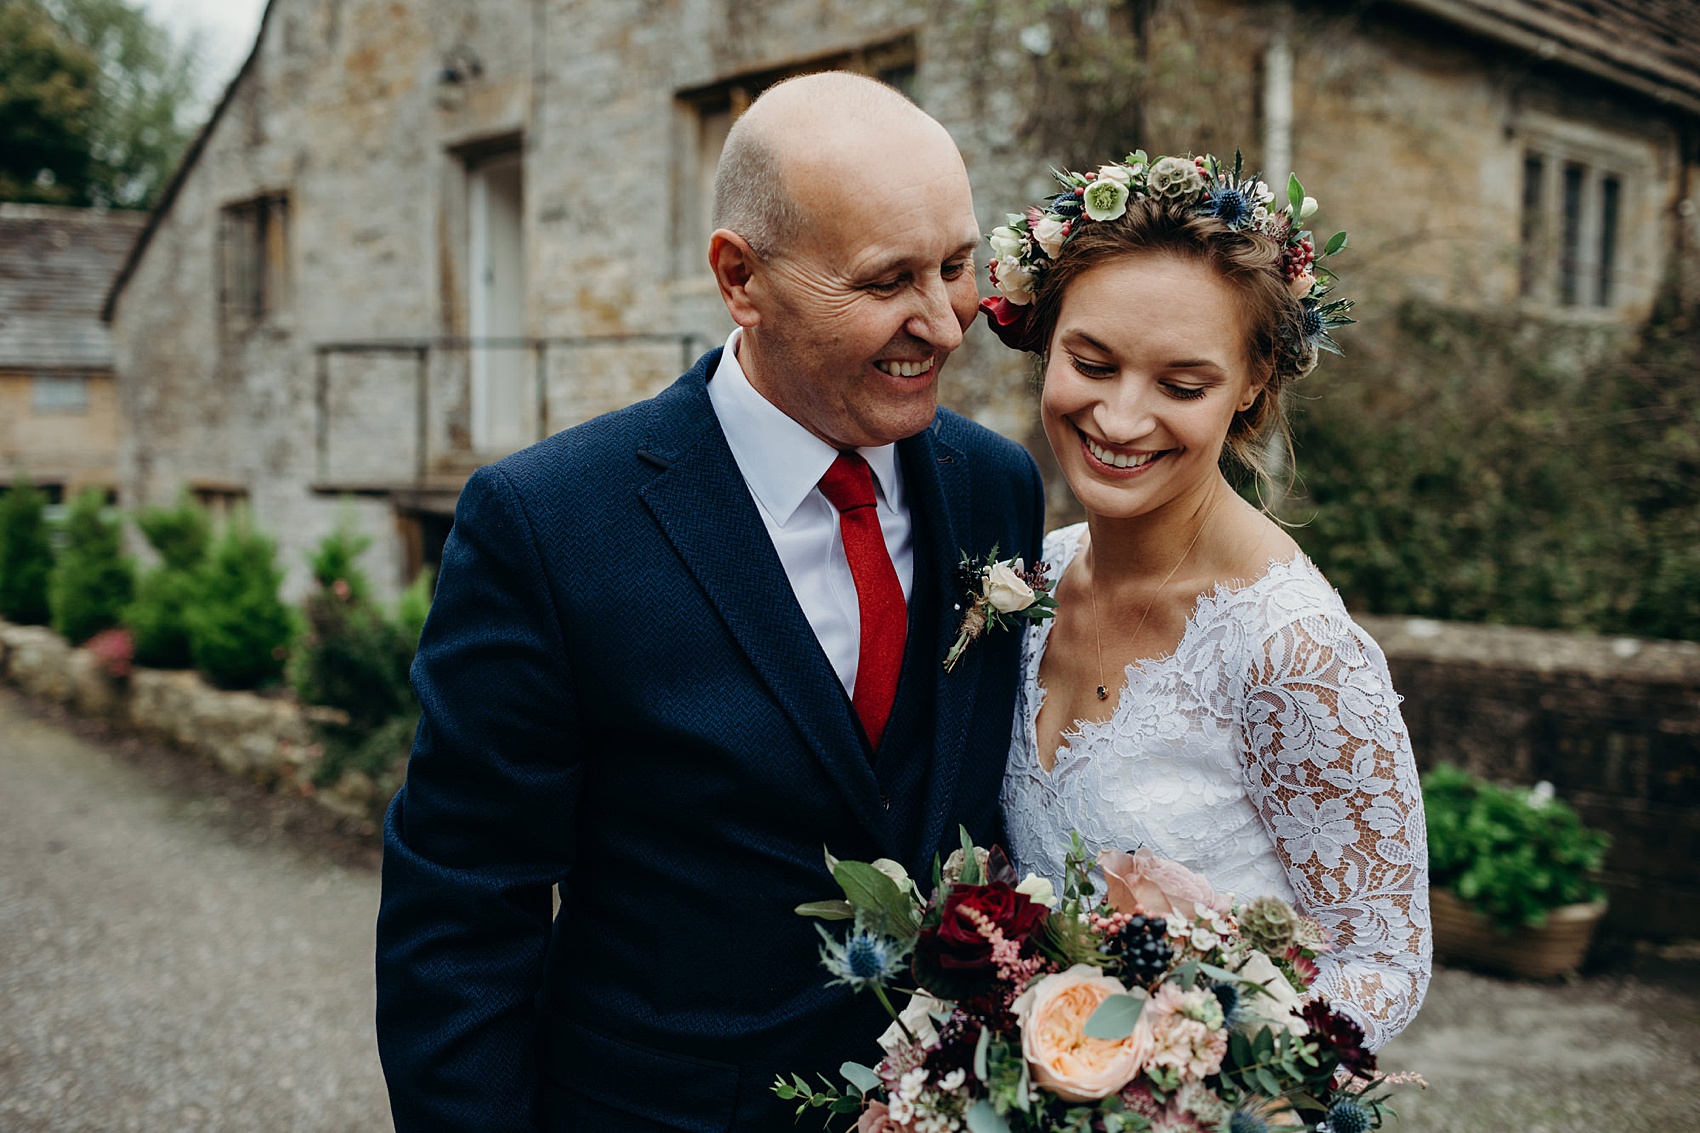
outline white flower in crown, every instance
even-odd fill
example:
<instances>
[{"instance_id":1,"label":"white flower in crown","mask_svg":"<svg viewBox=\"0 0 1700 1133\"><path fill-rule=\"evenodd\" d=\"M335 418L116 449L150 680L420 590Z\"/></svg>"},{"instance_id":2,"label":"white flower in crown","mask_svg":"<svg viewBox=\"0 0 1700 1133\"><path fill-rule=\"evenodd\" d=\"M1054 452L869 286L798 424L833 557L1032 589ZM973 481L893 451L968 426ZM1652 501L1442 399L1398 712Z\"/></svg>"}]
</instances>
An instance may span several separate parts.
<instances>
[{"instance_id":1,"label":"white flower in crown","mask_svg":"<svg viewBox=\"0 0 1700 1133\"><path fill-rule=\"evenodd\" d=\"M1001 262L1013 262L1020 258L1024 249L1024 241L1020 233L1007 225L994 228L988 238L993 254L993 258ZM1019 221L1021 217L1011 217L1012 220Z\"/></svg>"},{"instance_id":2,"label":"white flower in crown","mask_svg":"<svg viewBox=\"0 0 1700 1133\"><path fill-rule=\"evenodd\" d=\"M1032 236L1047 256L1054 260L1059 256L1067 231L1067 224L1063 219L1049 213L1032 226Z\"/></svg>"},{"instance_id":3,"label":"white flower in crown","mask_svg":"<svg viewBox=\"0 0 1700 1133\"><path fill-rule=\"evenodd\" d=\"M1085 214L1094 221L1104 222L1117 219L1126 213L1129 194L1129 186L1115 179L1097 179L1085 188L1083 200Z\"/></svg>"},{"instance_id":4,"label":"white flower in crown","mask_svg":"<svg viewBox=\"0 0 1700 1133\"><path fill-rule=\"evenodd\" d=\"M1124 185L1131 185L1133 169L1129 165L1115 164L1100 166L1097 172L1099 181L1107 179L1116 181Z\"/></svg>"},{"instance_id":5,"label":"white flower in crown","mask_svg":"<svg viewBox=\"0 0 1700 1133\"><path fill-rule=\"evenodd\" d=\"M1033 299L1033 289L1036 282L1035 269L1018 258L997 259L993 268L994 279L998 289L1010 303L1020 306L1030 304Z\"/></svg>"}]
</instances>

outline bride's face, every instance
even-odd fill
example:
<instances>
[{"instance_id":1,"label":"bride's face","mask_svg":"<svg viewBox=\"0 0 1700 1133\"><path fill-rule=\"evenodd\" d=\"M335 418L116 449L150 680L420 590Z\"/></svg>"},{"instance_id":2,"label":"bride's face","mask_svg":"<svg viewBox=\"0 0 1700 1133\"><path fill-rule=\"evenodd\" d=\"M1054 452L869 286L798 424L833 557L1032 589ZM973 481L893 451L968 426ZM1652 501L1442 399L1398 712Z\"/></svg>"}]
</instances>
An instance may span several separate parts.
<instances>
[{"instance_id":1,"label":"bride's face","mask_svg":"<svg viewBox=\"0 0 1700 1133\"><path fill-rule=\"evenodd\" d=\"M1222 450L1234 413L1249 406L1256 396L1246 358L1244 319L1234 289L1210 268L1157 253L1141 253L1106 262L1075 279L1065 291L1050 344L1041 409L1046 433L1074 493L1089 512L1114 519L1144 515L1214 483Z\"/></svg>"}]
</instances>

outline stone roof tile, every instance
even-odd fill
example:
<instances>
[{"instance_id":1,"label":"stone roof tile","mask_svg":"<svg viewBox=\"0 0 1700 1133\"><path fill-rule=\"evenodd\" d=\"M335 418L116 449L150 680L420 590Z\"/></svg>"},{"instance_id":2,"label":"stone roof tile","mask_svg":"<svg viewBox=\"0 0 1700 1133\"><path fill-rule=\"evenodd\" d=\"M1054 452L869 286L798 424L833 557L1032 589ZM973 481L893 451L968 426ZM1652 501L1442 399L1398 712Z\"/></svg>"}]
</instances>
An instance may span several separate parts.
<instances>
[{"instance_id":1,"label":"stone roof tile","mask_svg":"<svg viewBox=\"0 0 1700 1133\"><path fill-rule=\"evenodd\" d=\"M99 316L106 292L148 217L142 212L0 204L0 368L110 368L113 363L109 332Z\"/></svg>"}]
</instances>

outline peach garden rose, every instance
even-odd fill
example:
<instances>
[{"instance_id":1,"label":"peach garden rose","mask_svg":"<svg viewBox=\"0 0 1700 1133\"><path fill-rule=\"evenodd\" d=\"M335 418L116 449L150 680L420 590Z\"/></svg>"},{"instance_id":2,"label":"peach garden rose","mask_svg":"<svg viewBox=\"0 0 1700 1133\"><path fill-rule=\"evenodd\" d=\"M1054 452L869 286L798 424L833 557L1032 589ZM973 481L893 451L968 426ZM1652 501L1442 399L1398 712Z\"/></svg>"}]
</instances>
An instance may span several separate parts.
<instances>
[{"instance_id":1,"label":"peach garden rose","mask_svg":"<svg viewBox=\"0 0 1700 1133\"><path fill-rule=\"evenodd\" d=\"M1105 875L1108 902L1117 912L1136 913L1168 919L1178 916L1190 922L1197 914L1196 905L1224 914L1230 910L1228 901L1217 894L1207 880L1177 863L1158 857L1148 849L1143 848L1131 855L1119 850L1105 850L1098 855L1097 863Z\"/></svg>"},{"instance_id":2,"label":"peach garden rose","mask_svg":"<svg viewBox=\"0 0 1700 1133\"><path fill-rule=\"evenodd\" d=\"M1067 1102L1091 1102L1120 1090L1139 1072L1151 1055L1154 1040L1143 1013L1131 1036L1118 1042L1092 1038L1084 1034L1085 1023L1108 996L1127 993L1145 999L1143 991L1128 992L1119 982L1082 963L1034 982L1011 1006L1019 1022L1023 1052L1036 1083Z\"/></svg>"}]
</instances>

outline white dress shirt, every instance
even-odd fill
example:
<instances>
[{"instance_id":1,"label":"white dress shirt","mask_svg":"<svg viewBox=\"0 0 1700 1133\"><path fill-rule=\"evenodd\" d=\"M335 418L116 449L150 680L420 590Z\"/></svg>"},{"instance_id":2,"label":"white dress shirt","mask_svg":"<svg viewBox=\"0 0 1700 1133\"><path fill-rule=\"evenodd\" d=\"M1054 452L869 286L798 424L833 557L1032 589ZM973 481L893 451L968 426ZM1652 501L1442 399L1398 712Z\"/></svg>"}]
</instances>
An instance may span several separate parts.
<instances>
[{"instance_id":1,"label":"white dress shirt","mask_svg":"<svg viewBox=\"0 0 1700 1133\"><path fill-rule=\"evenodd\" d=\"M742 328L733 331L707 388L709 398L739 469L751 493L799 604L847 693L853 694L859 657L860 620L858 598L842 540L838 513L817 486L840 453L770 402L750 384L736 356ZM907 602L911 595L913 570L912 526L895 445L857 449L872 469L881 530Z\"/></svg>"}]
</instances>

